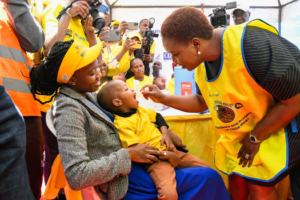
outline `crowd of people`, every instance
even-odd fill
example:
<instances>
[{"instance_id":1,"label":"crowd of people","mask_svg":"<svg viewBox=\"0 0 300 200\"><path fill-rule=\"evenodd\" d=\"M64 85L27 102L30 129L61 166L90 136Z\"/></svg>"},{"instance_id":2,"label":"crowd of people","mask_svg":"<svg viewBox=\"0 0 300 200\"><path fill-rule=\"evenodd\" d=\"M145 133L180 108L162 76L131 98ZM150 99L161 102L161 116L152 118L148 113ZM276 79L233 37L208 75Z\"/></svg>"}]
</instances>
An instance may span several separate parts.
<instances>
[{"instance_id":1,"label":"crowd of people","mask_svg":"<svg viewBox=\"0 0 300 200\"><path fill-rule=\"evenodd\" d=\"M96 31L90 11L91 1L85 0L61 2L43 1L43 12L39 21L30 14L28 0L1 0L0 5L0 125L0 182L0 199L40 199L43 176L46 186L43 199L81 199L85 200L102 199L165 199L170 200L183 199L246 200L249 195L252 200L277 200L275 185L289 174L294 199L300 198L300 137L298 129L300 122L300 83L300 52L298 48L280 36L275 28L260 20L249 21L250 14L248 6L239 5L232 13L235 25L214 29L201 10L191 7L183 7L176 10L163 22L161 29L162 43L173 59L173 65L195 71L198 93L186 96L175 96L174 75L167 77L161 73L163 63L154 60L155 50L155 40L143 38L143 32L149 30L149 19L140 19L139 32L129 31L127 21L111 21L108 12L104 13L100 29ZM203 160L188 153L180 137L175 134L176 130L171 130L162 115L153 110L140 107L135 94L140 91L155 102L187 112L202 112L209 109L215 126L222 135L217 144L215 159L216 168L229 176L229 187L227 191L221 176ZM109 30L120 30L120 41L103 42ZM145 54L144 48L150 49L149 53Z\"/></svg>"}]
</instances>

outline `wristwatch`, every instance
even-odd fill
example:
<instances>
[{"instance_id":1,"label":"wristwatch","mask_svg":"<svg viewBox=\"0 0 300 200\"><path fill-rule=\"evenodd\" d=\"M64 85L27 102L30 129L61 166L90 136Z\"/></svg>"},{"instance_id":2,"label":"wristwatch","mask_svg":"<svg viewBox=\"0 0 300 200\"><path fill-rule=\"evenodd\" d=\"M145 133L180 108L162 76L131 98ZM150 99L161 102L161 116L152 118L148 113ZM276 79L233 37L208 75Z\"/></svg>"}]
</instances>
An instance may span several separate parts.
<instances>
[{"instance_id":1,"label":"wristwatch","mask_svg":"<svg viewBox=\"0 0 300 200\"><path fill-rule=\"evenodd\" d=\"M252 135L252 134L250 131L249 138L252 143L258 144L262 142L262 141L259 140L255 137L257 136Z\"/></svg>"}]
</instances>

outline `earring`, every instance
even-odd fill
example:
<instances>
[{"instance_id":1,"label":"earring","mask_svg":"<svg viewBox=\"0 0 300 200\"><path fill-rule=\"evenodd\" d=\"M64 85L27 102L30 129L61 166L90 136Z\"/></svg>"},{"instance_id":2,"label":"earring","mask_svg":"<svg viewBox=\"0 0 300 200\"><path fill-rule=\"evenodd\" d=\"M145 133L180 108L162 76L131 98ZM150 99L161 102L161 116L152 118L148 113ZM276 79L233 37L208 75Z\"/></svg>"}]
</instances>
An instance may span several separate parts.
<instances>
[{"instance_id":1,"label":"earring","mask_svg":"<svg viewBox=\"0 0 300 200\"><path fill-rule=\"evenodd\" d=\"M74 81L72 84L73 86L77 84L75 83Z\"/></svg>"},{"instance_id":2,"label":"earring","mask_svg":"<svg viewBox=\"0 0 300 200\"><path fill-rule=\"evenodd\" d=\"M198 55L202 54L200 53L202 52L198 51Z\"/></svg>"}]
</instances>

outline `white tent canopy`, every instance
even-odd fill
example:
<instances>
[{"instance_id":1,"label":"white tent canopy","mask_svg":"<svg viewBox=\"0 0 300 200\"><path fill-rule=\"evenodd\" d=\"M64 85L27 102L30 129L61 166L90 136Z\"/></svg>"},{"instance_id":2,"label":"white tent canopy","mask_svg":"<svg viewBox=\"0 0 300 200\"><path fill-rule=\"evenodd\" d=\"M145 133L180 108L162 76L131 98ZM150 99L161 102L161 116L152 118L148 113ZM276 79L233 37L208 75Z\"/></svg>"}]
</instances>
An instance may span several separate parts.
<instances>
[{"instance_id":1,"label":"white tent canopy","mask_svg":"<svg viewBox=\"0 0 300 200\"><path fill-rule=\"evenodd\" d=\"M200 6L201 4L209 6L219 6L224 5L228 2L230 2L231 1L217 0L186 0L182 1L166 0L118 0L114 6L117 7L129 7L127 6L134 7L141 6L146 7L144 6L152 7L167 6L165 7L184 6ZM293 2L293 0L252 0L247 3L252 7L278 7L282 6L291 2ZM107 0L107 3L111 5L115 0Z\"/></svg>"}]
</instances>

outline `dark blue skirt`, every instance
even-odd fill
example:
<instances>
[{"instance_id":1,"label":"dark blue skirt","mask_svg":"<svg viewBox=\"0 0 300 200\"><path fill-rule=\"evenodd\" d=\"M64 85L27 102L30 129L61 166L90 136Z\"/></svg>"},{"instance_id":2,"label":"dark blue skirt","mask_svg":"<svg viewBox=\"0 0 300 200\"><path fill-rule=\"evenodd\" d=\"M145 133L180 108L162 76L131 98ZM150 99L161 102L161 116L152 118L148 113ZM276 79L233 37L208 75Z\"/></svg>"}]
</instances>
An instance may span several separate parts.
<instances>
[{"instance_id":1,"label":"dark blue skirt","mask_svg":"<svg viewBox=\"0 0 300 200\"><path fill-rule=\"evenodd\" d=\"M223 181L221 177L218 172L210 168L198 167L192 167L194 168L177 169L176 172L177 189L179 200L197 200L201 199L206 200L230 200L230 198ZM132 169L129 175L129 187L126 196L122 199L127 200L157 200L157 191L155 186L151 178L144 168L140 164L136 163L132 163Z\"/></svg>"}]
</instances>

